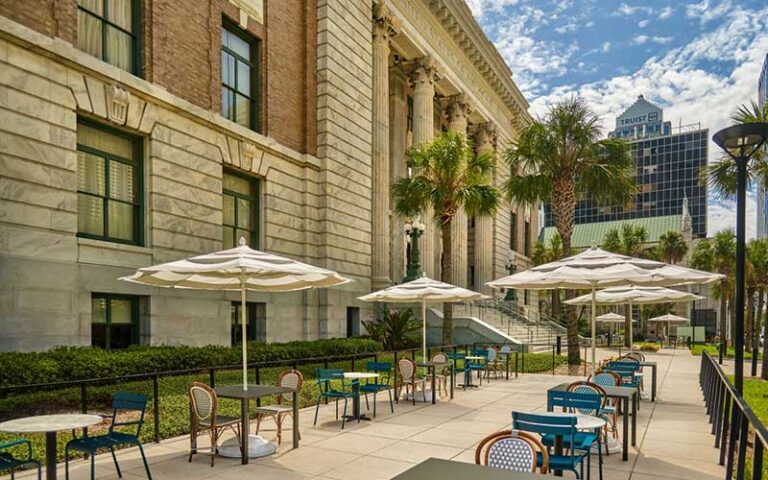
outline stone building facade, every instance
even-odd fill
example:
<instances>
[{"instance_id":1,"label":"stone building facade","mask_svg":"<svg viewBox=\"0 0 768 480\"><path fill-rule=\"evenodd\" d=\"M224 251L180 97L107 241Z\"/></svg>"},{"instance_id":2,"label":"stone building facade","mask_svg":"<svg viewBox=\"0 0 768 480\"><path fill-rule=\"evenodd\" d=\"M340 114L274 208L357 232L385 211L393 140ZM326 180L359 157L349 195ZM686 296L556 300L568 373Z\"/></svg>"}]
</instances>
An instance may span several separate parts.
<instances>
[{"instance_id":1,"label":"stone building facade","mask_svg":"<svg viewBox=\"0 0 768 480\"><path fill-rule=\"evenodd\" d=\"M494 151L513 138L528 119L526 104L505 64L462 3L446 0L204 0L180 3L175 0L0 0L0 317L2 350L41 350L57 345L92 345L119 349L128 344L230 344L236 320L235 294L148 288L116 280L140 267L225 248L242 236L259 248L338 271L356 281L336 289L279 294L248 293L249 336L257 340L278 341L344 336L359 331L359 321L373 310L356 297L403 279L407 246L404 221L391 214L390 184L405 173L405 150L412 144L429 140L442 129L456 129L474 137L478 150ZM535 211L504 206L495 218L463 219L457 227L458 284L479 288L484 282L505 274L508 265L525 263L522 239L515 253L512 240L537 231ZM430 223L424 243L427 273L438 277L439 237Z\"/></svg>"}]
</instances>

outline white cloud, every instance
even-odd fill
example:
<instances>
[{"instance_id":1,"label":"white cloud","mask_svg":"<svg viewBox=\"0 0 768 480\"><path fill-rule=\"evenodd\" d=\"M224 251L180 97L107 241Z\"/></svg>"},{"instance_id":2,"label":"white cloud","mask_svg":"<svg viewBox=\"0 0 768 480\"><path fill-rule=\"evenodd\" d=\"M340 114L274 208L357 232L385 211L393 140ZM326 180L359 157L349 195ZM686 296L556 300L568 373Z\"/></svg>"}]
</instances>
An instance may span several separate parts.
<instances>
[{"instance_id":1,"label":"white cloud","mask_svg":"<svg viewBox=\"0 0 768 480\"><path fill-rule=\"evenodd\" d=\"M617 16L632 16L639 13L653 14L653 8L648 6L631 6L625 3L622 3L617 10L612 13L612 15Z\"/></svg>"},{"instance_id":2,"label":"white cloud","mask_svg":"<svg viewBox=\"0 0 768 480\"><path fill-rule=\"evenodd\" d=\"M610 51L612 45L611 42L607 42L607 41L602 43L601 48L602 52L606 53Z\"/></svg>"},{"instance_id":3,"label":"white cloud","mask_svg":"<svg viewBox=\"0 0 768 480\"><path fill-rule=\"evenodd\" d=\"M555 29L556 32L561 35L566 33L575 32L578 27L575 23L571 22L571 23L566 24L556 28Z\"/></svg>"},{"instance_id":4,"label":"white cloud","mask_svg":"<svg viewBox=\"0 0 768 480\"><path fill-rule=\"evenodd\" d=\"M638 45L642 45L646 43L650 38L649 36L645 35L640 35L633 37L629 44Z\"/></svg>"},{"instance_id":5,"label":"white cloud","mask_svg":"<svg viewBox=\"0 0 768 480\"><path fill-rule=\"evenodd\" d=\"M704 24L721 17L732 10L733 6L730 0L724 0L714 7L710 5L710 0L702 0L701 2L687 5L686 8L686 16L690 18L697 18Z\"/></svg>"},{"instance_id":6,"label":"white cloud","mask_svg":"<svg viewBox=\"0 0 768 480\"><path fill-rule=\"evenodd\" d=\"M667 19L671 17L675 9L670 6L666 6L668 7L665 7L660 10L658 18L662 20L663 20Z\"/></svg>"},{"instance_id":7,"label":"white cloud","mask_svg":"<svg viewBox=\"0 0 768 480\"><path fill-rule=\"evenodd\" d=\"M472 13L477 19L488 13L499 12L503 11L505 7L516 5L519 0L466 0L467 3Z\"/></svg>"},{"instance_id":8,"label":"white cloud","mask_svg":"<svg viewBox=\"0 0 768 480\"><path fill-rule=\"evenodd\" d=\"M650 24L650 20L645 19L647 20L642 20L637 23L639 24L637 24L639 28L644 28L648 25Z\"/></svg>"},{"instance_id":9,"label":"white cloud","mask_svg":"<svg viewBox=\"0 0 768 480\"><path fill-rule=\"evenodd\" d=\"M674 38L675 37L667 36L654 36L650 39L655 43L660 44L665 44L671 42Z\"/></svg>"},{"instance_id":10,"label":"white cloud","mask_svg":"<svg viewBox=\"0 0 768 480\"><path fill-rule=\"evenodd\" d=\"M735 229L735 217L736 206L735 201L710 201L708 208L708 235L712 235L718 231L727 228ZM746 235L748 239L756 237L756 197L750 193L746 198L746 224L747 230Z\"/></svg>"}]
</instances>

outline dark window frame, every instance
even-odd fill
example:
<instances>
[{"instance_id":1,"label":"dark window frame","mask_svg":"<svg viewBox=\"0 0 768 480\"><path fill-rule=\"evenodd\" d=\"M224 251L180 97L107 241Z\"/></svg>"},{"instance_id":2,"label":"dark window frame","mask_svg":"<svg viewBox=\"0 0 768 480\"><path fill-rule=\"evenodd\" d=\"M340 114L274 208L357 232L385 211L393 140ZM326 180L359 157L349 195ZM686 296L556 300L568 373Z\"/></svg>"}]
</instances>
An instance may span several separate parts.
<instances>
[{"instance_id":1,"label":"dark window frame","mask_svg":"<svg viewBox=\"0 0 768 480\"><path fill-rule=\"evenodd\" d=\"M518 247L518 240L517 221L518 217L516 212L511 212L510 217L510 242L509 246L512 251L517 251Z\"/></svg>"},{"instance_id":2,"label":"dark window frame","mask_svg":"<svg viewBox=\"0 0 768 480\"><path fill-rule=\"evenodd\" d=\"M530 221L525 221L524 224L524 252L523 252L526 257L531 257L531 225Z\"/></svg>"},{"instance_id":3,"label":"dark window frame","mask_svg":"<svg viewBox=\"0 0 768 480\"><path fill-rule=\"evenodd\" d=\"M267 314L266 310L267 306L266 302L246 302L246 337L248 342L253 341L266 343L267 327ZM242 335L240 321L240 315L241 301L232 301L230 309L231 319L231 345L233 346L241 344ZM263 308L263 317L259 319L258 312L259 307ZM263 320L263 324L258 323Z\"/></svg>"},{"instance_id":4,"label":"dark window frame","mask_svg":"<svg viewBox=\"0 0 768 480\"><path fill-rule=\"evenodd\" d=\"M260 39L239 27L236 23L224 16L222 23L222 35L224 30L238 37L249 45L250 58L246 59L221 43L221 58L223 64L224 52L235 58L234 86L226 85L222 77L221 84L222 92L227 91L234 96L242 93L237 88L238 84L237 73L237 62L246 63L250 68L250 96L246 97L250 102L251 107L250 111L249 128L254 131L261 133L260 111L261 107L260 90L260 78L261 74L260 61L260 48L261 44ZM229 120L236 123L235 101L232 102L231 117L224 116ZM222 103L220 114L224 115Z\"/></svg>"},{"instance_id":5,"label":"dark window frame","mask_svg":"<svg viewBox=\"0 0 768 480\"><path fill-rule=\"evenodd\" d=\"M129 31L122 27L108 20L108 8L109 0L101 0L104 17L100 16L95 12L83 6L77 0L77 9L94 18L101 22L102 32L102 55L100 59L105 62L118 68L121 68L109 62L105 57L107 52L107 35L108 27L112 27L130 36L131 40L131 55L133 63L133 68L129 73L143 78L143 71L141 59L142 43L142 38L140 34L143 30L143 25L141 12L142 0L127 0L132 2L131 6L132 24L134 31ZM79 34L79 19L76 25Z\"/></svg>"},{"instance_id":6,"label":"dark window frame","mask_svg":"<svg viewBox=\"0 0 768 480\"><path fill-rule=\"evenodd\" d=\"M102 299L106 301L106 315L104 323L93 321L93 315L91 318L91 345L100 348L107 350L112 350L111 343L111 332L112 328L111 319L111 300L129 300L131 303L131 336L130 345L138 345L140 342L140 334L139 330L140 326L140 297L135 295L117 294L109 293L91 292L91 300L98 299ZM105 346L97 345L93 345L93 325L106 325Z\"/></svg>"},{"instance_id":7,"label":"dark window frame","mask_svg":"<svg viewBox=\"0 0 768 480\"><path fill-rule=\"evenodd\" d=\"M256 249L261 249L261 202L262 182L261 178L245 174L233 169L225 169L222 175L230 175L247 180L255 192L250 196L229 190L222 186L222 210L223 208L223 197L226 195L234 197L234 221L235 225L227 225L222 218L222 234L224 229L228 228L232 229L233 235L233 246L237 246L239 241L237 234L238 204L237 199L242 199L251 202L251 206L253 227L249 241L249 247Z\"/></svg>"},{"instance_id":8,"label":"dark window frame","mask_svg":"<svg viewBox=\"0 0 768 480\"><path fill-rule=\"evenodd\" d=\"M144 244L144 195L143 172L143 140L139 137L128 134L110 126L95 122L82 118L78 118L77 123L86 125L91 128L124 138L132 143L134 148L134 159L128 159L84 145L77 143L77 150L106 159L105 166L105 193L103 197L91 192L87 192L77 189L77 193L103 199L103 227L104 235L100 235L77 231L77 237L140 246ZM113 199L109 197L110 179L109 163L113 161L134 167L134 186L133 223L134 227L133 238L129 240L109 236L109 217L108 204L109 200L127 204L129 203L120 199Z\"/></svg>"}]
</instances>

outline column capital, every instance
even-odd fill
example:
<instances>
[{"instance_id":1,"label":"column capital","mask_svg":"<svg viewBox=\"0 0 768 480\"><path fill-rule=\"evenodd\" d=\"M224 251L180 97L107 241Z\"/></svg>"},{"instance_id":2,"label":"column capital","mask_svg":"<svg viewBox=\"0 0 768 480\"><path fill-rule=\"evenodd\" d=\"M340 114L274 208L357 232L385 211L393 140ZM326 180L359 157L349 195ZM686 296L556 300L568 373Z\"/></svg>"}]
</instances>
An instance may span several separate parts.
<instances>
[{"instance_id":1,"label":"column capital","mask_svg":"<svg viewBox=\"0 0 768 480\"><path fill-rule=\"evenodd\" d=\"M496 149L497 133L495 124L492 122L486 122L475 126L474 131L475 139L475 143L478 151L491 151Z\"/></svg>"},{"instance_id":2,"label":"column capital","mask_svg":"<svg viewBox=\"0 0 768 480\"><path fill-rule=\"evenodd\" d=\"M406 63L404 67L408 73L409 80L411 87L415 89L421 86L426 86L433 87L440 77L438 70L437 64L430 54L416 59Z\"/></svg>"},{"instance_id":3,"label":"column capital","mask_svg":"<svg viewBox=\"0 0 768 480\"><path fill-rule=\"evenodd\" d=\"M447 97L446 102L446 114L449 124L456 122L467 122L468 117L474 109L470 100L463 94L460 94Z\"/></svg>"},{"instance_id":4,"label":"column capital","mask_svg":"<svg viewBox=\"0 0 768 480\"><path fill-rule=\"evenodd\" d=\"M399 33L400 25L400 21L396 18L391 10L383 0L382 0L373 5L373 12L372 16L373 24L373 39L388 42Z\"/></svg>"}]
</instances>

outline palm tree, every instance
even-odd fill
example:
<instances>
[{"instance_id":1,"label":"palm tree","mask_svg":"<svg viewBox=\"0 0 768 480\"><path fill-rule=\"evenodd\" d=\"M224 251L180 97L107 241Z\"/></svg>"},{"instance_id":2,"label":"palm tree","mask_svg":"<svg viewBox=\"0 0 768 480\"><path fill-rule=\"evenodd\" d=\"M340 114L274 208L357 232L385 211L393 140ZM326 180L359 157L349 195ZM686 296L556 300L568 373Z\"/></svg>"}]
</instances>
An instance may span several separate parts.
<instances>
[{"instance_id":1,"label":"palm tree","mask_svg":"<svg viewBox=\"0 0 768 480\"><path fill-rule=\"evenodd\" d=\"M757 294L757 298L755 314L753 320L753 332L752 343L753 355L756 355L759 350L759 333L761 322L763 326L763 332L764 338L768 338L768 321L763 321L762 316L764 305L766 287L768 287L768 239L754 239L749 242L747 246L747 259L750 266L751 275ZM768 351L766 351L767 343L763 348L762 364L761 369L761 378L768 380Z\"/></svg>"},{"instance_id":2,"label":"palm tree","mask_svg":"<svg viewBox=\"0 0 768 480\"><path fill-rule=\"evenodd\" d=\"M410 217L431 207L441 230L442 246L441 280L445 282L451 282L453 266L451 254L451 224L457 213L462 209L470 216L492 215L496 211L501 195L492 183L495 170L495 159L485 152L475 155L472 143L462 134L448 131L435 138L432 142L415 146L408 151L408 164L412 173L409 177L399 179L393 186L396 213L401 216ZM446 302L444 309L442 340L445 345L452 342L452 305Z\"/></svg>"},{"instance_id":3,"label":"palm tree","mask_svg":"<svg viewBox=\"0 0 768 480\"><path fill-rule=\"evenodd\" d=\"M562 241L559 235L555 233L547 244L536 242L533 247L531 255L531 260L535 266L558 260L563 258ZM550 313L553 318L560 320L560 291L557 289L551 289L550 294L551 309Z\"/></svg>"},{"instance_id":4,"label":"palm tree","mask_svg":"<svg viewBox=\"0 0 768 480\"><path fill-rule=\"evenodd\" d=\"M644 249L644 245L648 240L648 234L646 229L641 226L636 226L630 223L624 223L620 231L618 228L613 228L606 233L604 237L602 247L606 250L615 253L631 256L639 256Z\"/></svg>"},{"instance_id":5,"label":"palm tree","mask_svg":"<svg viewBox=\"0 0 768 480\"><path fill-rule=\"evenodd\" d=\"M737 184L737 171L735 161L729 156L724 156L709 164L706 171L707 180L717 196L724 199L732 198L736 194ZM768 102L761 106L754 101L749 105L741 105L731 117L734 124L740 124L762 122L768 122ZM759 149L752 157L747 167L748 182L762 181L764 186L768 188L768 160L764 149Z\"/></svg>"},{"instance_id":6,"label":"palm tree","mask_svg":"<svg viewBox=\"0 0 768 480\"><path fill-rule=\"evenodd\" d=\"M564 258L571 255L571 243L576 207L579 198L588 197L599 203L623 204L630 200L636 191L631 175L632 162L628 143L620 139L602 139L602 132L598 116L591 110L584 99L577 97L570 97L550 107L544 116L533 121L521 131L519 136L505 152L504 156L510 168L510 176L504 186L506 196L512 203L535 204L542 201L550 202L555 225L562 241ZM568 364L579 364L578 325L574 309L569 309L568 328ZM572 296L573 292L567 292L567 296Z\"/></svg>"},{"instance_id":7,"label":"palm tree","mask_svg":"<svg viewBox=\"0 0 768 480\"><path fill-rule=\"evenodd\" d=\"M725 276L713 290L714 297L720 299L720 329L721 345L725 345L725 328L728 306L732 306L733 286L733 276L735 269L735 237L732 229L725 229L716 233L712 240L706 239L699 240L696 244L691 256L691 265L695 268L722 274Z\"/></svg>"},{"instance_id":8,"label":"palm tree","mask_svg":"<svg viewBox=\"0 0 768 480\"><path fill-rule=\"evenodd\" d=\"M688 251L688 247L681 233L676 231L669 231L659 237L659 254L665 263L675 264L683 260Z\"/></svg>"}]
</instances>

